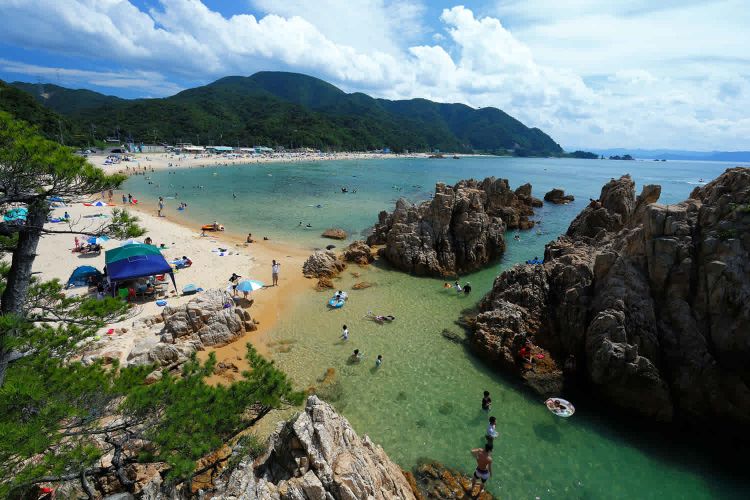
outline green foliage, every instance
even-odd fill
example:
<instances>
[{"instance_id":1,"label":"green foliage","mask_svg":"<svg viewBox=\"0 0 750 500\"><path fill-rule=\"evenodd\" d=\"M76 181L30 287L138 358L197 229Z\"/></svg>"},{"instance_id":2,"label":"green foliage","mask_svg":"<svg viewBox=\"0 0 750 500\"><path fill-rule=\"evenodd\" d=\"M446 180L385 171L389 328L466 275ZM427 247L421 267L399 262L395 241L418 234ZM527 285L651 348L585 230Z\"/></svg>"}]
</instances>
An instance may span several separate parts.
<instances>
[{"instance_id":1,"label":"green foliage","mask_svg":"<svg viewBox=\"0 0 750 500\"><path fill-rule=\"evenodd\" d=\"M87 366L77 363L63 363L61 359L40 354L16 362L0 392L0 476L0 497L44 477L57 477L94 467L107 446L93 446L92 436L114 436L118 439L145 439L152 445L137 458L142 461L164 461L171 467L167 477L173 481L188 479L194 473L197 460L214 451L273 408L302 402L303 394L294 390L285 375L248 345L248 360L252 369L243 374L245 378L226 386L212 386L205 383L205 377L213 372L216 360L213 356L203 365L194 358L185 364L179 377L165 373L157 383L145 386L144 378L154 367L133 367L108 369L97 363ZM250 455L261 453L263 446L255 437L245 436L242 443ZM113 414L123 415L121 420L105 420L101 418ZM42 459L31 463L27 459L36 456Z\"/></svg>"},{"instance_id":2,"label":"green foliage","mask_svg":"<svg viewBox=\"0 0 750 500\"><path fill-rule=\"evenodd\" d=\"M148 386L143 386L132 392L122 406L122 411L127 414L146 418L150 415L161 415L159 421L149 426L145 438L155 444L157 449L147 459L167 462L171 467L169 477L173 479L183 479L190 476L195 467L195 461L220 447L225 442L250 424L256 417L285 404L300 404L304 395L300 392L295 392L285 374L256 352L249 343L247 357L252 370L243 373L244 379L235 382L228 386L208 386L203 378L211 374L216 361L213 353L203 366L194 357L183 366L181 377L177 378L165 374L159 382Z\"/></svg>"},{"instance_id":3,"label":"green foliage","mask_svg":"<svg viewBox=\"0 0 750 500\"><path fill-rule=\"evenodd\" d=\"M259 72L250 77L226 77L206 86L190 89L168 98L125 100L85 91L67 89L45 84L43 97L38 86L20 83L13 85L31 92L45 105L62 113L81 130L94 124L97 138L116 135L146 142L156 141L278 146L290 148L309 147L325 150L369 150L389 147L394 151L430 151L434 149L463 152L513 150L525 155L562 153L561 147L539 129L531 128L496 108L475 109L461 104L443 104L421 99L394 101L375 99L361 93L347 94L327 82L305 75L282 72Z\"/></svg>"},{"instance_id":4,"label":"green foliage","mask_svg":"<svg viewBox=\"0 0 750 500\"><path fill-rule=\"evenodd\" d=\"M577 150L571 153L567 153L563 155L564 157L584 159L598 159L599 157L597 154L581 150Z\"/></svg>"}]
</instances>

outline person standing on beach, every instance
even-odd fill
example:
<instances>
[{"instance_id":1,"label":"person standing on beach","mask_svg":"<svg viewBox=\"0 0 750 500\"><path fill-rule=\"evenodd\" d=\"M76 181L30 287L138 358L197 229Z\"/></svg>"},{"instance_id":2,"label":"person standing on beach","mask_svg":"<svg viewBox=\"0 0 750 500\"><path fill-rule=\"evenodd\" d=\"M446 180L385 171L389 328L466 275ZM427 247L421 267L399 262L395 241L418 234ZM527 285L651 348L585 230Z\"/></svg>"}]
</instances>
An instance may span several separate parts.
<instances>
[{"instance_id":1,"label":"person standing on beach","mask_svg":"<svg viewBox=\"0 0 750 500\"><path fill-rule=\"evenodd\" d=\"M272 286L278 286L278 279L280 268L280 263L277 263L274 259L272 262Z\"/></svg>"},{"instance_id":2,"label":"person standing on beach","mask_svg":"<svg viewBox=\"0 0 750 500\"><path fill-rule=\"evenodd\" d=\"M492 402L489 391L484 391L483 395L482 404L482 410L486 411L490 411Z\"/></svg>"},{"instance_id":3,"label":"person standing on beach","mask_svg":"<svg viewBox=\"0 0 750 500\"><path fill-rule=\"evenodd\" d=\"M481 485L477 495L481 494L485 487L485 483L492 476L492 460L491 453L493 449L493 444L489 442L482 448L472 449L471 453L475 458L477 462L477 466L473 474L472 482L470 491L473 497L473 491L477 480L481 480Z\"/></svg>"},{"instance_id":4,"label":"person standing on beach","mask_svg":"<svg viewBox=\"0 0 750 500\"><path fill-rule=\"evenodd\" d=\"M158 205L158 216L161 217L162 217L162 211L164 208L164 202L163 197L160 196L159 198Z\"/></svg>"}]
</instances>

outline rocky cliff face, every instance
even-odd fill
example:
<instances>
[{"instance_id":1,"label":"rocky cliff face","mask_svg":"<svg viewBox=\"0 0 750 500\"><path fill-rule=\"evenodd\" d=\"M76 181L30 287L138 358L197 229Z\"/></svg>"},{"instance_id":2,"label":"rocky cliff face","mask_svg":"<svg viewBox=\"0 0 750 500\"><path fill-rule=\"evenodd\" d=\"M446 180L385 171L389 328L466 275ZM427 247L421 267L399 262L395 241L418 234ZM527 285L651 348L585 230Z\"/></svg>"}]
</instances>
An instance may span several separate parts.
<instances>
[{"instance_id":1,"label":"rocky cliff face","mask_svg":"<svg viewBox=\"0 0 750 500\"><path fill-rule=\"evenodd\" d=\"M544 266L516 266L497 278L491 292L481 301L472 342L481 354L502 369L515 371L542 393L557 390L562 384L562 368L566 367L615 406L656 419L711 422L723 429L747 430L750 425L750 179L750 168L731 168L706 186L695 189L688 200L675 205L656 204L661 188L647 185L637 198L634 183L628 175L603 186L600 199L591 203L571 224L566 235L546 246ZM535 360L531 369L517 354L527 338Z\"/></svg>"},{"instance_id":2,"label":"rocky cliff face","mask_svg":"<svg viewBox=\"0 0 750 500\"><path fill-rule=\"evenodd\" d=\"M337 414L331 406L313 395L308 398L304 412L288 422L281 423L271 437L267 451L254 462L244 460L222 484L217 484L217 493L212 498L244 500L266 499L333 500L380 499L412 499L416 498L403 472L387 456L381 447L372 443L367 436L359 437L345 418Z\"/></svg>"},{"instance_id":3,"label":"rocky cliff face","mask_svg":"<svg viewBox=\"0 0 750 500\"><path fill-rule=\"evenodd\" d=\"M504 233L506 229L528 229L534 225L527 217L533 214L533 206L540 206L541 202L531 196L531 187L528 183L514 191L510 189L507 180L491 177L483 181L469 180L460 181L454 186L437 183L433 200L415 206L403 199L397 201L394 213L381 212L372 236L366 241L370 245L384 245L378 253L399 269L419 275L448 276L474 271L500 256L505 250Z\"/></svg>"}]
</instances>

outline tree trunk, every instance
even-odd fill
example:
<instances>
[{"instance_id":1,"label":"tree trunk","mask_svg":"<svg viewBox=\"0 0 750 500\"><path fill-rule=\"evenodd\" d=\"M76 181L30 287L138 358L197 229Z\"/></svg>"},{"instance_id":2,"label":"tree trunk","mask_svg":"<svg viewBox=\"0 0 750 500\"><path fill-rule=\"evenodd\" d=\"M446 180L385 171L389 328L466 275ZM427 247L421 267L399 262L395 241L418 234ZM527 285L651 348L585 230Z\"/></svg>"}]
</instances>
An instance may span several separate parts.
<instances>
[{"instance_id":1,"label":"tree trunk","mask_svg":"<svg viewBox=\"0 0 750 500\"><path fill-rule=\"evenodd\" d=\"M25 303L26 297L32 274L32 267L36 256L36 252L41 233L41 229L46 221L49 210L47 204L43 201L28 206L26 227L32 229L20 231L17 244L12 254L12 260L6 283L6 287L0 299L0 314L4 315L13 314L21 314ZM5 346L5 336L13 335L13 331L0 331L0 386L2 386L10 354Z\"/></svg>"}]
</instances>

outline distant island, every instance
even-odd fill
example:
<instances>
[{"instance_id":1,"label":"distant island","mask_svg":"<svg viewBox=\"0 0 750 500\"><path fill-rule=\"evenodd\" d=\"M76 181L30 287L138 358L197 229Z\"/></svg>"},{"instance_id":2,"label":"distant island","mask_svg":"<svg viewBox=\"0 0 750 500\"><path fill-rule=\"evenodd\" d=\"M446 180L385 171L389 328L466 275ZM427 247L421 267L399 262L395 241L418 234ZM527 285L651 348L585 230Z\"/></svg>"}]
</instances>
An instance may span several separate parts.
<instances>
[{"instance_id":1,"label":"distant island","mask_svg":"<svg viewBox=\"0 0 750 500\"><path fill-rule=\"evenodd\" d=\"M608 156L610 160L622 160L631 161L635 159L629 154L625 154L621 156L619 155Z\"/></svg>"},{"instance_id":2,"label":"distant island","mask_svg":"<svg viewBox=\"0 0 750 500\"><path fill-rule=\"evenodd\" d=\"M204 86L188 89L170 97L151 99L124 99L88 90L74 90L51 84L11 83L0 82L0 107L38 126L45 135L71 145L82 146L110 139L114 142L156 143L240 146L266 145L291 149L310 148L325 151L352 151L385 150L395 152L447 152L501 154L520 156L564 156L563 150L550 136L537 128L530 128L501 110L490 107L478 109L462 104L439 103L423 99L397 100L376 99L362 93L347 93L322 80L302 74L285 72L260 72L248 77L229 76ZM32 108L33 100L45 107L41 110Z\"/></svg>"},{"instance_id":3,"label":"distant island","mask_svg":"<svg viewBox=\"0 0 750 500\"><path fill-rule=\"evenodd\" d=\"M634 158L638 159L657 160L669 160L712 161L743 162L750 162L750 151L697 151L665 149L635 149L613 148L611 149L593 149L592 151L597 154L605 157L629 154Z\"/></svg>"}]
</instances>

